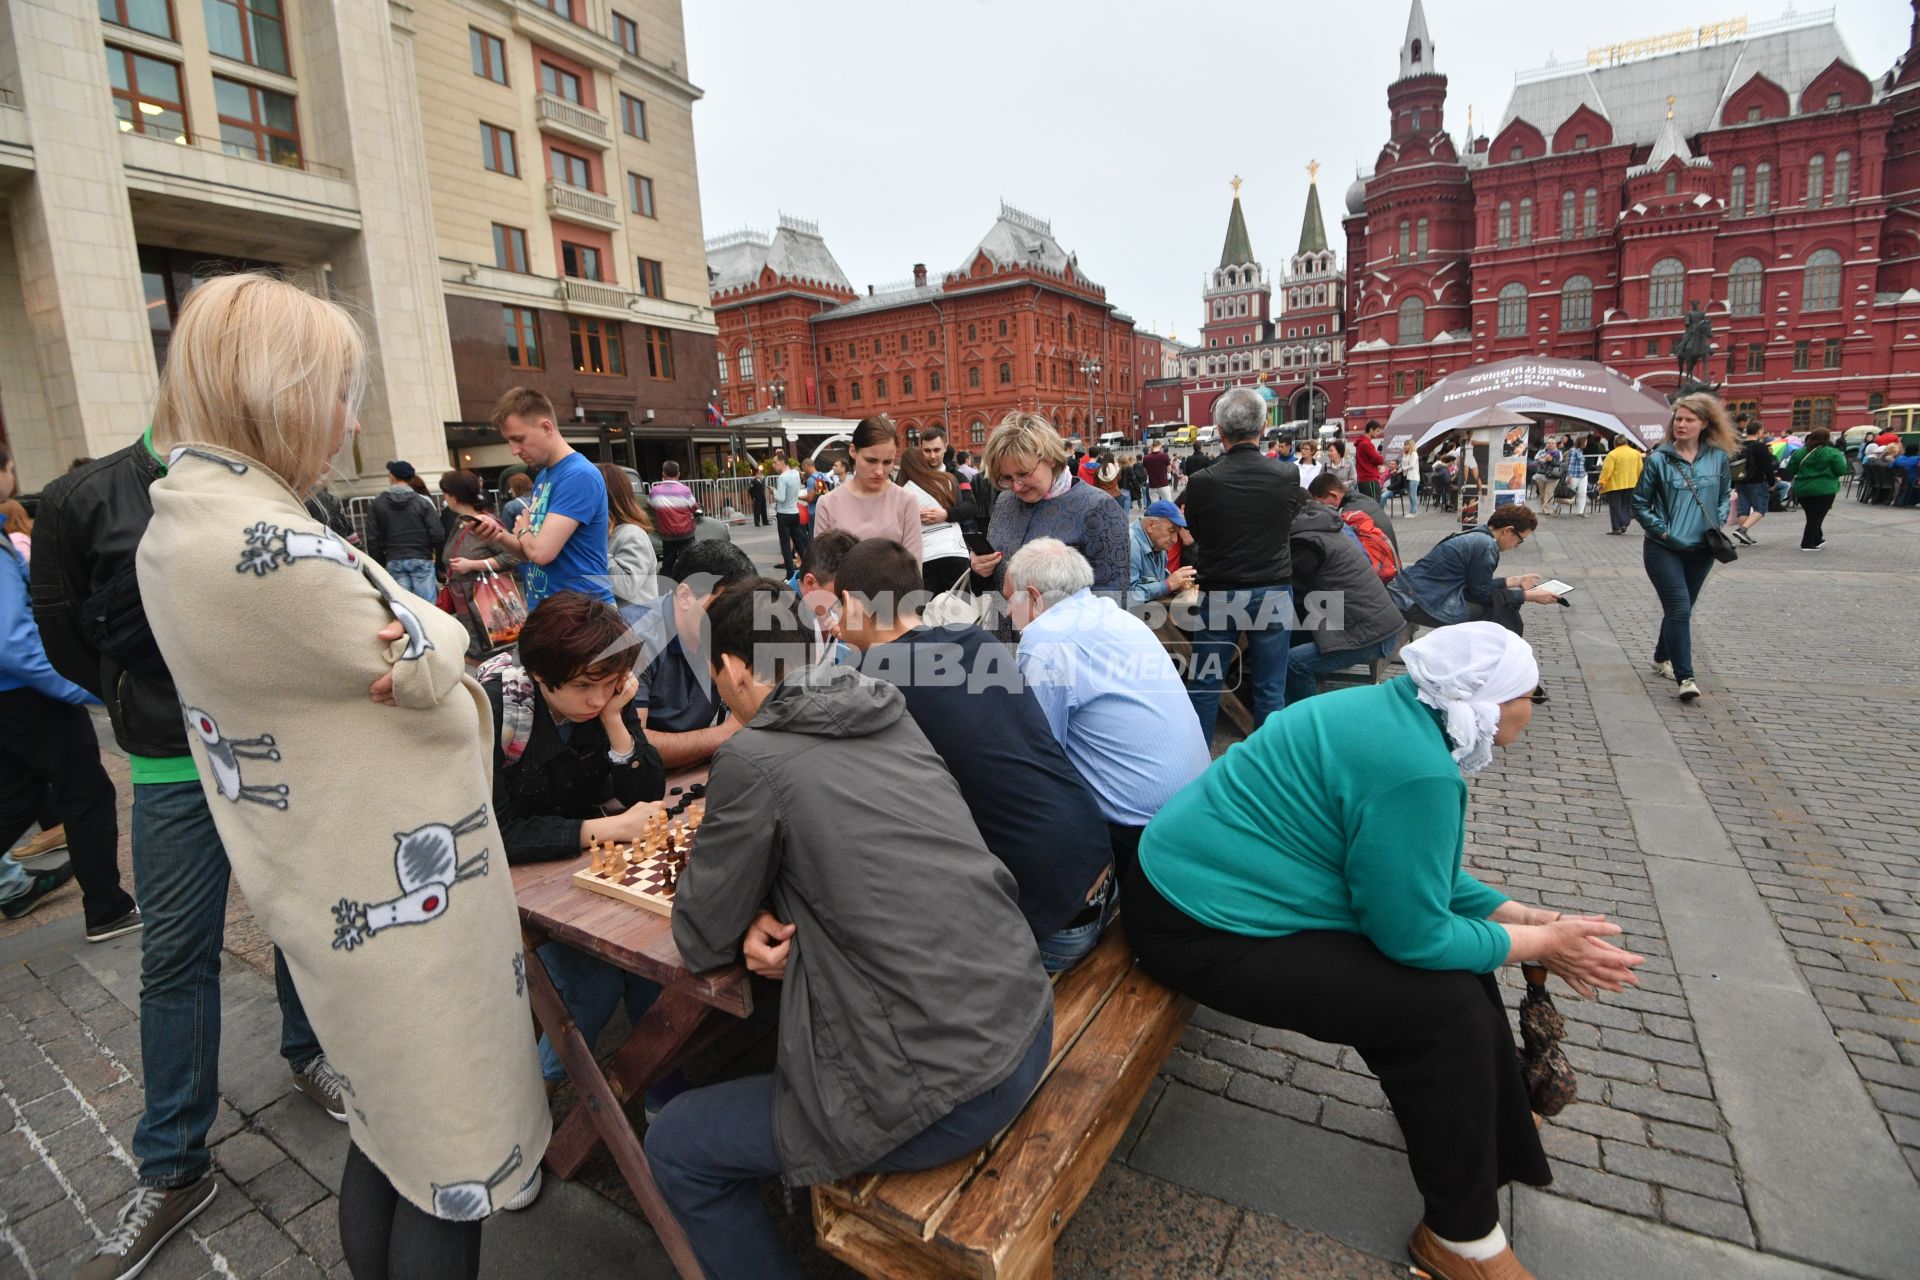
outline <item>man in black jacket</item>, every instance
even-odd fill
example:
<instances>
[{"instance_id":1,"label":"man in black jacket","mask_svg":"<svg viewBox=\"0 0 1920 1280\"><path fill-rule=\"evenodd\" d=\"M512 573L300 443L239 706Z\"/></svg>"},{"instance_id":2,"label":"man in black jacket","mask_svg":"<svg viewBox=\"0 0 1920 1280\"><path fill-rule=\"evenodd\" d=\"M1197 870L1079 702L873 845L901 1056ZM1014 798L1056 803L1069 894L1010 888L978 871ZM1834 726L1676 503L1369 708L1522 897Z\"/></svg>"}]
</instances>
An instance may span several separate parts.
<instances>
[{"instance_id":1,"label":"man in black jacket","mask_svg":"<svg viewBox=\"0 0 1920 1280\"><path fill-rule=\"evenodd\" d=\"M1306 502L1295 515L1290 534L1293 591L1305 639L1291 647L1286 696L1289 704L1314 695L1319 676L1388 656L1405 622L1366 553L1351 539L1334 508L1319 502Z\"/></svg>"},{"instance_id":2,"label":"man in black jacket","mask_svg":"<svg viewBox=\"0 0 1920 1280\"><path fill-rule=\"evenodd\" d=\"M1745 439L1736 463L1739 478L1736 487L1739 496L1741 515L1730 528L1731 535L1748 545L1757 545L1751 533L1768 512L1772 488L1778 477L1778 462L1766 441L1764 429L1758 419L1745 424Z\"/></svg>"},{"instance_id":3,"label":"man in black jacket","mask_svg":"<svg viewBox=\"0 0 1920 1280\"><path fill-rule=\"evenodd\" d=\"M105 701L119 746L128 752L133 782L132 852L143 913L140 1016L142 1082L146 1106L131 1144L139 1167L142 1229L124 1242L116 1232L82 1274L109 1280L143 1268L166 1237L211 1200L215 1187L206 1139L217 1109L220 1026L219 962L230 870L188 743L179 698L146 621L133 559L152 512L147 488L167 468L151 446L151 431L141 441L53 481L41 495L31 576L33 606L50 661L61 674ZM276 988L282 1012L281 1049L298 1087L341 1122L347 1118L338 1078L327 1063L276 948Z\"/></svg>"},{"instance_id":4,"label":"man in black jacket","mask_svg":"<svg viewBox=\"0 0 1920 1280\"><path fill-rule=\"evenodd\" d=\"M945 512L945 519L959 526L963 533L984 533L983 510L991 506L991 502L981 503L971 480L948 459L948 442L945 428L936 425L921 429L917 445L930 464L945 471L952 477L957 498L954 506Z\"/></svg>"},{"instance_id":5,"label":"man in black jacket","mask_svg":"<svg viewBox=\"0 0 1920 1280\"><path fill-rule=\"evenodd\" d=\"M432 604L437 594L435 566L447 538L434 503L408 484L417 475L414 467L403 459L387 463L391 483L371 504L368 523L368 551L403 587Z\"/></svg>"},{"instance_id":6,"label":"man in black jacket","mask_svg":"<svg viewBox=\"0 0 1920 1280\"><path fill-rule=\"evenodd\" d=\"M1251 388L1230 389L1215 402L1214 421L1228 452L1191 478L1184 498L1202 601L1201 623L1194 636L1188 689L1205 738L1211 743L1224 678L1242 634L1249 638L1244 664L1251 674L1254 728L1285 705L1293 612L1288 531L1304 497L1296 465L1264 457L1257 442L1266 420L1264 400Z\"/></svg>"}]
</instances>

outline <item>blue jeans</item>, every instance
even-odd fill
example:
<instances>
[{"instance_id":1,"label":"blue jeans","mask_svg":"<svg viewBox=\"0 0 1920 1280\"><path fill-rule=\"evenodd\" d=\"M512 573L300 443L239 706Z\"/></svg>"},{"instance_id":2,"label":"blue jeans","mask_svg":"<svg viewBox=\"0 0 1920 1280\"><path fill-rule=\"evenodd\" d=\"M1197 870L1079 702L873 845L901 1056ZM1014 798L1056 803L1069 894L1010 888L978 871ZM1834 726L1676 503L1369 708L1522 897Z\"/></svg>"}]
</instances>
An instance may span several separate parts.
<instances>
[{"instance_id":1,"label":"blue jeans","mask_svg":"<svg viewBox=\"0 0 1920 1280\"><path fill-rule=\"evenodd\" d=\"M538 947L538 954L590 1052L624 995L629 1020L635 1022L649 1009L662 990L657 983L627 972L610 963L560 943L548 942ZM543 1078L557 1084L568 1079L567 1071L551 1045L549 1036L543 1034L538 1045Z\"/></svg>"},{"instance_id":2,"label":"blue jeans","mask_svg":"<svg viewBox=\"0 0 1920 1280\"><path fill-rule=\"evenodd\" d=\"M1322 653L1312 641L1291 646L1287 682L1287 701L1294 704L1317 693L1317 677L1388 656L1398 635L1391 634L1376 643L1350 650Z\"/></svg>"},{"instance_id":3,"label":"blue jeans","mask_svg":"<svg viewBox=\"0 0 1920 1280\"><path fill-rule=\"evenodd\" d=\"M145 1110L134 1133L133 1148L142 1184L169 1188L189 1185L204 1175L212 1162L205 1141L217 1111L221 1000L219 978L230 867L200 783L196 782L135 784L132 818L133 867L145 927L142 936L140 1023ZM305 1067L322 1053L277 948L274 971L282 1015L282 1055L295 1070Z\"/></svg>"},{"instance_id":4,"label":"blue jeans","mask_svg":"<svg viewBox=\"0 0 1920 1280\"><path fill-rule=\"evenodd\" d=\"M399 585L431 604L437 598L437 583L433 561L423 559L395 559L386 563L386 569Z\"/></svg>"},{"instance_id":5,"label":"blue jeans","mask_svg":"<svg viewBox=\"0 0 1920 1280\"><path fill-rule=\"evenodd\" d=\"M645 1153L659 1189L687 1235L697 1257L712 1280L801 1280L803 1273L765 1211L759 1182L782 1172L773 1134L773 1076L760 1074L691 1091L676 1097L647 1128ZM1052 1016L1050 1011L1023 1060L1004 1082L959 1106L871 1166L872 1173L931 1169L979 1148L1021 1111L1042 1076L1051 1051Z\"/></svg>"},{"instance_id":6,"label":"blue jeans","mask_svg":"<svg viewBox=\"0 0 1920 1280\"><path fill-rule=\"evenodd\" d=\"M1691 612L1714 562L1711 554L1704 546L1685 550L1675 549L1649 535L1644 541L1643 560L1645 570L1661 603L1663 616L1653 657L1654 662L1671 661L1677 681L1689 680L1694 676L1691 646Z\"/></svg>"},{"instance_id":7,"label":"blue jeans","mask_svg":"<svg viewBox=\"0 0 1920 1280\"><path fill-rule=\"evenodd\" d=\"M1284 708L1293 612L1290 584L1207 592L1200 616L1202 624L1193 636L1191 668L1186 685L1206 741L1211 742L1217 719L1222 686L1241 633L1249 636L1242 672L1251 679L1253 726L1257 731L1268 716Z\"/></svg>"},{"instance_id":8,"label":"blue jeans","mask_svg":"<svg viewBox=\"0 0 1920 1280\"><path fill-rule=\"evenodd\" d=\"M10 856L0 856L0 904L10 902L29 891L32 886L32 877Z\"/></svg>"},{"instance_id":9,"label":"blue jeans","mask_svg":"<svg viewBox=\"0 0 1920 1280\"><path fill-rule=\"evenodd\" d=\"M1097 917L1083 924L1066 927L1039 941L1040 956L1044 970L1051 974L1066 971L1093 949L1118 909L1118 875L1111 869L1094 902L1088 905L1088 911L1097 911Z\"/></svg>"}]
</instances>

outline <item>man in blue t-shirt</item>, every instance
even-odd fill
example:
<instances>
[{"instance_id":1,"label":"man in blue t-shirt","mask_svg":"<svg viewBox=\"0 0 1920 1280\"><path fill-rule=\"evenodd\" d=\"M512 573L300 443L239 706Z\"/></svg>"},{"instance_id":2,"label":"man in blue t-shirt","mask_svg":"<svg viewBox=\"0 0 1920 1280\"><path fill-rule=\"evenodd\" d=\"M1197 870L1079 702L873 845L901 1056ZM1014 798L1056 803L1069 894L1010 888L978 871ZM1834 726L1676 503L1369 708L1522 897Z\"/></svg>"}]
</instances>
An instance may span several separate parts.
<instances>
[{"instance_id":1,"label":"man in blue t-shirt","mask_svg":"<svg viewBox=\"0 0 1920 1280\"><path fill-rule=\"evenodd\" d=\"M517 386L502 396L491 419L519 461L535 469L533 493L511 531L487 514L476 518L475 533L523 558L526 605L530 611L547 597L561 591L580 591L611 604L615 603L608 577L608 499L605 483L597 469L560 436L550 400L537 390Z\"/></svg>"}]
</instances>

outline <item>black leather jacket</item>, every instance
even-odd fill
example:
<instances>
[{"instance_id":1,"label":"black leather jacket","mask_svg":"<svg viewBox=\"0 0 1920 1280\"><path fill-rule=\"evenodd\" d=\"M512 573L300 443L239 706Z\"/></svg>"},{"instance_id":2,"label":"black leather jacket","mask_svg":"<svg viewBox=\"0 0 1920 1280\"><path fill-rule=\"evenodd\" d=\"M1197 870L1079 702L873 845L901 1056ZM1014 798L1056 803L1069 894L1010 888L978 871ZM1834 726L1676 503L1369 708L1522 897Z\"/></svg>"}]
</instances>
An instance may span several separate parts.
<instances>
[{"instance_id":1,"label":"black leather jacket","mask_svg":"<svg viewBox=\"0 0 1920 1280\"><path fill-rule=\"evenodd\" d=\"M117 742L128 753L152 758L189 755L178 695L146 620L135 569L135 553L153 513L147 489L165 470L141 440L132 445L55 480L41 495L35 526L30 582L33 609L51 665L62 675L98 696L108 709Z\"/></svg>"}]
</instances>

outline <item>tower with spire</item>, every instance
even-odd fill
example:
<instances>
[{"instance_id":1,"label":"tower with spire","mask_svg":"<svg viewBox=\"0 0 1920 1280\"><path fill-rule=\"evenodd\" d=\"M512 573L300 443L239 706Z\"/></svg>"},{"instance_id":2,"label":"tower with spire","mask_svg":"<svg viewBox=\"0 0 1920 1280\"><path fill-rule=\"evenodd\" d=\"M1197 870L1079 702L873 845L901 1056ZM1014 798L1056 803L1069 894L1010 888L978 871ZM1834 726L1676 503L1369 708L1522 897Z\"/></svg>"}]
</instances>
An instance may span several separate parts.
<instances>
[{"instance_id":1,"label":"tower with spire","mask_svg":"<svg viewBox=\"0 0 1920 1280\"><path fill-rule=\"evenodd\" d=\"M1233 192L1227 228L1218 264L1208 277L1203 292L1203 317L1199 345L1214 351L1236 351L1256 342L1271 315L1271 286L1263 266L1254 256L1239 192L1243 180L1237 176L1230 183Z\"/></svg>"}]
</instances>

